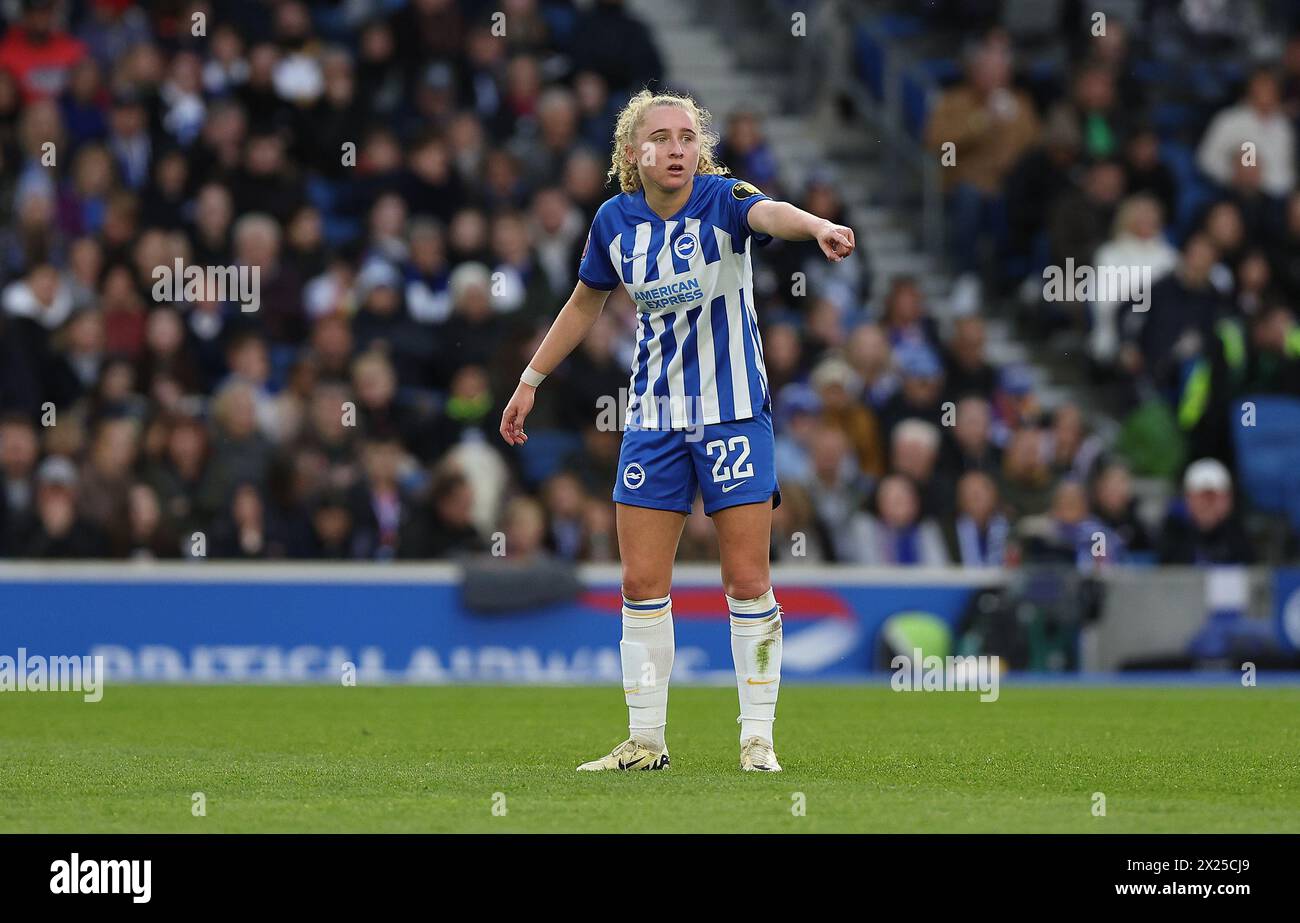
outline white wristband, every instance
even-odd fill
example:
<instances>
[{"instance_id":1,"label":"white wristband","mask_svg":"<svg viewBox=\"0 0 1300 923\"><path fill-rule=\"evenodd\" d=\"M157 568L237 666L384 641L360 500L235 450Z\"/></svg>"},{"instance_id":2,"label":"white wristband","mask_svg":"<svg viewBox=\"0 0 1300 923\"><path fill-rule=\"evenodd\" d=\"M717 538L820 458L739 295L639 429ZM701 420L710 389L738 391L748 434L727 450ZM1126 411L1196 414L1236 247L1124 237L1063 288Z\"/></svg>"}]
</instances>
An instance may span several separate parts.
<instances>
[{"instance_id":1,"label":"white wristband","mask_svg":"<svg viewBox=\"0 0 1300 923\"><path fill-rule=\"evenodd\" d=\"M520 381L535 388L539 386L545 379L548 376L533 369L530 364L523 372L520 377Z\"/></svg>"}]
</instances>

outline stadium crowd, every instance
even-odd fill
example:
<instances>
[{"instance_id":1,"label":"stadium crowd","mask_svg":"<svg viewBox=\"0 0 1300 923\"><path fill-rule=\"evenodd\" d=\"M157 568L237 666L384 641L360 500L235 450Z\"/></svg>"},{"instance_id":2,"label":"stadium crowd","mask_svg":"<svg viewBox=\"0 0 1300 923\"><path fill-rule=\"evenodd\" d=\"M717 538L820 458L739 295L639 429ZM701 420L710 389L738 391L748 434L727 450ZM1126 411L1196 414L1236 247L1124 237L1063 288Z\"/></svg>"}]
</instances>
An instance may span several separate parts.
<instances>
[{"instance_id":1,"label":"stadium crowd","mask_svg":"<svg viewBox=\"0 0 1300 923\"><path fill-rule=\"evenodd\" d=\"M1252 561L1252 544L1241 529L1238 445L1239 429L1256 425L1244 402L1263 396L1300 397L1300 263L1300 191L1296 184L1296 132L1300 111L1300 25L1292 6L1252 1L1127 4L1103 22L1087 4L1059 3L1055 45L1064 47L1063 66L1046 55L1041 32L1017 48L1006 26L1013 21L1002 3L940 3L929 26L959 6L967 16L961 75L938 96L925 124L925 145L938 152L950 140L961 153L943 174L956 268L980 276L994 291L1015 291L1022 304L1021 326L1043 349L1078 344L1093 386L1118 397L1129 454L1143 458L1143 475L1182 476L1185 489L1157 529L1163 538L1160 560L1185 560L1188 539L1205 544L1191 561ZM1129 273L1130 291L1096 291L1073 298L1050 297L1046 271L1069 274L1074 266ZM1294 556L1300 515L1294 512L1273 545L1277 556ZM1190 484L1218 484L1218 517L1207 517ZM1300 425L1295 403L1278 410L1292 428ZM1106 470L1094 466L1089 480L1101 484Z\"/></svg>"},{"instance_id":2,"label":"stadium crowd","mask_svg":"<svg viewBox=\"0 0 1300 923\"><path fill-rule=\"evenodd\" d=\"M0 231L0 553L11 558L444 559L490 551L591 562L616 558L612 488L634 328L632 306L620 289L579 351L540 389L525 448L506 449L496 432L502 406L548 322L573 287L588 224L605 197L613 120L621 101L664 69L649 32L618 2L416 0L158 2L25 0L0 37L0 207L13 217ZM774 244L755 253L756 291L775 412L782 497L773 538L774 559L908 565L1142 561L1243 562L1254 558L1234 506L1231 457L1187 469L1185 511L1155 530L1138 516L1129 468L1091 432L1080 406L1042 407L1027 369L989 362L984 321L974 309L939 324L918 280L899 276L874 286L866 253L829 268L814 244ZM1202 155L1226 190L1177 250L1160 234L1177 194L1148 129L1119 104L1122 66L1082 57L1070 91L1041 119L1030 97L1010 91L1010 48L995 34L971 53L969 78L938 105L935 120L986 121L999 140L984 164L967 157L952 190L959 223L1000 234L1000 256L1140 254L1163 268L1145 324L1131 330L1116 307L1094 306L1096 361L1185 405L1171 359L1204 358L1201 411L1249 387L1295 388L1295 316L1273 293L1299 286L1300 197L1294 192L1293 81L1262 72L1207 133ZM805 187L787 188L757 116L739 112L720 126L722 159L736 175L834 220L847 220L833 175L815 169ZM183 265L259 267L261 305L155 297L155 269ZM1257 172L1225 171L1221 153L1261 121L1270 126ZM697 509L681 541L684 560L715 558L714 532ZM1236 341L1217 331L1225 316L1244 328ZM1220 436L1205 431L1203 456L1216 456Z\"/></svg>"}]
</instances>

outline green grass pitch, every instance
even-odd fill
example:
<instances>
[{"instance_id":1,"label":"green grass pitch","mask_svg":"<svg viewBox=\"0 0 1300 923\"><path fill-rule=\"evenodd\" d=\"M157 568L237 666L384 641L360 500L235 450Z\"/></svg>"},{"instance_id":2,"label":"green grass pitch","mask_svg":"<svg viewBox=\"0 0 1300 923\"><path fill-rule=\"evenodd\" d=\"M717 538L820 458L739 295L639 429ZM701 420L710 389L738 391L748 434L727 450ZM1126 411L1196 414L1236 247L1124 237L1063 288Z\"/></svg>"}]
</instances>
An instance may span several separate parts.
<instances>
[{"instance_id":1,"label":"green grass pitch","mask_svg":"<svg viewBox=\"0 0 1300 923\"><path fill-rule=\"evenodd\" d=\"M100 704L85 704L77 694L7 694L0 703L0 832L1299 832L1300 823L1300 688L1033 687L1004 685L996 704L967 693L894 693L884 686L785 685L776 727L784 774L742 774L738 769L735 689L675 687L670 696L671 769L661 772L577 774L576 763L600 755L622 739L626 714L619 690L603 688L371 687L108 687ZM206 817L192 816L194 792L206 797ZM1094 792L1106 797L1106 817L1093 816ZM794 815L800 792L805 815Z\"/></svg>"}]
</instances>

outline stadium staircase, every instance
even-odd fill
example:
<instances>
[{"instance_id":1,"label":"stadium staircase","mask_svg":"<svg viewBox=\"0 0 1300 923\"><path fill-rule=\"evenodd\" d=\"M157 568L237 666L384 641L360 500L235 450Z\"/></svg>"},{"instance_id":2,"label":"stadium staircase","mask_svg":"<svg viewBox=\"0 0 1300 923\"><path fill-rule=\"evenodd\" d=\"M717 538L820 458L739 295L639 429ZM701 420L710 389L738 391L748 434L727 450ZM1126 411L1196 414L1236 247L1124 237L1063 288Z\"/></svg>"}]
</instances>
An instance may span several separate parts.
<instances>
[{"instance_id":1,"label":"stadium staircase","mask_svg":"<svg viewBox=\"0 0 1300 923\"><path fill-rule=\"evenodd\" d=\"M814 174L829 169L839 186L860 242L865 244L872 269L871 311L876 312L893 276L912 275L920 281L940 322L952 314L961 297L922 225L920 184L912 179L919 150L915 141L887 131L880 107L872 105L858 72L859 52L852 4L831 0L809 13L805 37L792 36L792 16L803 4L730 0L629 0L628 8L649 26L664 58L667 86L692 92L712 111L719 131L735 110L758 114L791 196ZM1008 317L987 315L989 360L1000 365L1018 364L1026 367L1044 404L1050 407L1068 398L1069 368L1056 368L1029 353Z\"/></svg>"}]
</instances>

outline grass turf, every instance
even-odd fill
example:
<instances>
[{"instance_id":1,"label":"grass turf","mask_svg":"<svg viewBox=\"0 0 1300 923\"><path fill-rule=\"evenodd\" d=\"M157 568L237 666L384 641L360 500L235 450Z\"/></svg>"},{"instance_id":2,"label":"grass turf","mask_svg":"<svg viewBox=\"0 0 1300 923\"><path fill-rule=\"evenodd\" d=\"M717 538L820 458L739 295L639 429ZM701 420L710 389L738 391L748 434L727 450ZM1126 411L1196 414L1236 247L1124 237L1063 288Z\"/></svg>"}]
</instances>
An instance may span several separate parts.
<instances>
[{"instance_id":1,"label":"grass turf","mask_svg":"<svg viewBox=\"0 0 1300 923\"><path fill-rule=\"evenodd\" d=\"M602 688L366 687L110 687L98 705L73 694L6 694L0 702L0 832L1300 832L1300 689L1031 687L1003 686L999 702L981 705L976 694L901 694L879 687L786 685L776 730L784 774L743 774L738 770L735 689L674 688L668 733L673 765L665 772L577 774L575 764L605 752L621 739L626 715L619 691ZM207 816L192 816L191 795L205 794ZM1092 816L1093 792L1105 793L1106 817ZM795 793L803 793L806 815L794 816Z\"/></svg>"}]
</instances>

